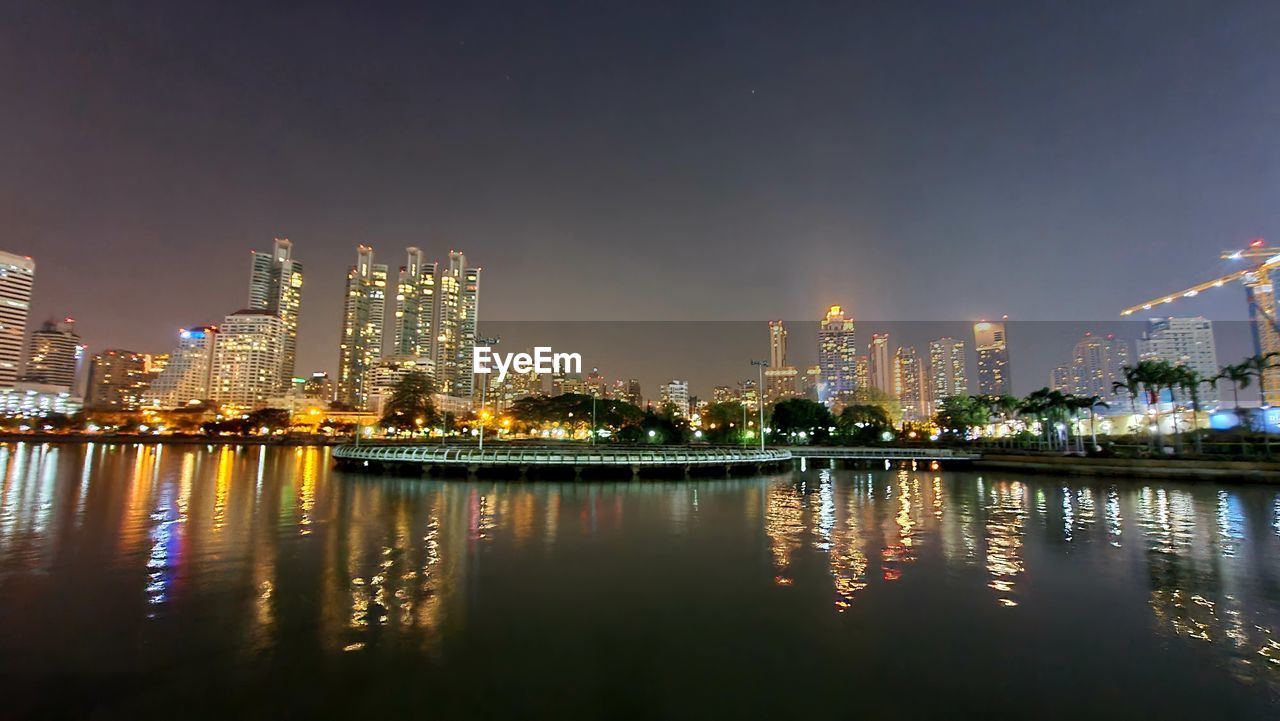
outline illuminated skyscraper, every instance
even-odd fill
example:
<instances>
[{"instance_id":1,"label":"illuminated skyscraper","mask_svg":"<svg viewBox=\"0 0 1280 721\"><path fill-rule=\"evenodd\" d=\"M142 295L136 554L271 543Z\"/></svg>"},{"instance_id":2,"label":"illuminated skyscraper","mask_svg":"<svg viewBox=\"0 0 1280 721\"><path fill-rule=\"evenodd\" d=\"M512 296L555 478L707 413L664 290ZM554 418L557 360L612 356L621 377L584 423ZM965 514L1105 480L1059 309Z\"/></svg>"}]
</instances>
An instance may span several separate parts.
<instances>
[{"instance_id":1,"label":"illuminated skyscraper","mask_svg":"<svg viewBox=\"0 0 1280 721\"><path fill-rule=\"evenodd\" d=\"M677 414L684 416L688 416L690 412L690 400L688 382L683 380L674 379L660 386L660 401L663 406L669 405L673 406Z\"/></svg>"},{"instance_id":2,"label":"illuminated skyscraper","mask_svg":"<svg viewBox=\"0 0 1280 721\"><path fill-rule=\"evenodd\" d=\"M638 379L632 378L627 380L619 379L615 380L613 387L613 393L612 397L616 400L627 402L638 407L642 405L643 401L641 393L641 387Z\"/></svg>"},{"instance_id":3,"label":"illuminated skyscraper","mask_svg":"<svg viewBox=\"0 0 1280 721\"><path fill-rule=\"evenodd\" d=\"M90 369L88 386L85 398L85 407L98 410L129 411L137 410L142 406L151 381L148 355L120 349L110 349L94 355Z\"/></svg>"},{"instance_id":4,"label":"illuminated skyscraper","mask_svg":"<svg viewBox=\"0 0 1280 721\"><path fill-rule=\"evenodd\" d=\"M929 417L928 398L925 381L924 364L914 347L898 347L895 356L895 395L899 402L902 412L904 421L911 422L925 421Z\"/></svg>"},{"instance_id":5,"label":"illuminated skyscraper","mask_svg":"<svg viewBox=\"0 0 1280 721\"><path fill-rule=\"evenodd\" d=\"M1217 374L1218 367L1212 321L1202 317L1150 318L1147 329L1137 343L1140 360L1164 360L1175 365L1187 366L1207 379ZM1207 386L1200 390L1200 402L1216 400L1218 396ZM1280 394L1268 386L1266 402L1273 403L1280 399ZM1189 400L1179 391L1175 396L1182 401Z\"/></svg>"},{"instance_id":6,"label":"illuminated skyscraper","mask_svg":"<svg viewBox=\"0 0 1280 721\"><path fill-rule=\"evenodd\" d=\"M868 375L870 384L882 393L885 399L895 398L894 388L896 372L892 363L892 355L890 351L889 335L885 333L872 334L869 346L868 363Z\"/></svg>"},{"instance_id":7,"label":"illuminated skyscraper","mask_svg":"<svg viewBox=\"0 0 1280 721\"><path fill-rule=\"evenodd\" d=\"M831 306L821 322L819 330L819 361L824 389L822 401L833 406L842 404L851 399L856 386L856 358L857 354L854 319L846 317L841 306Z\"/></svg>"},{"instance_id":8,"label":"illuminated skyscraper","mask_svg":"<svg viewBox=\"0 0 1280 721\"><path fill-rule=\"evenodd\" d=\"M984 321L974 323L975 347L977 352L978 370L978 392L983 395L1012 395L1010 379L1009 356L1004 321Z\"/></svg>"},{"instance_id":9,"label":"illuminated skyscraper","mask_svg":"<svg viewBox=\"0 0 1280 721\"><path fill-rule=\"evenodd\" d=\"M74 319L67 318L62 321L49 320L33 333L30 340L25 368L22 378L24 382L61 386L70 389L74 389L84 358L84 349L74 329Z\"/></svg>"},{"instance_id":10,"label":"illuminated skyscraper","mask_svg":"<svg viewBox=\"0 0 1280 721\"><path fill-rule=\"evenodd\" d=\"M965 342L945 337L929 343L929 365L930 371L929 382L931 398L935 404L949 397L966 394L968 390L965 356Z\"/></svg>"},{"instance_id":11,"label":"illuminated skyscraper","mask_svg":"<svg viewBox=\"0 0 1280 721\"><path fill-rule=\"evenodd\" d=\"M227 315L219 329L214 346L210 397L216 403L242 410L249 410L265 407L267 399L280 392L280 358L286 333L284 323L280 316L268 311L246 309Z\"/></svg>"},{"instance_id":12,"label":"illuminated skyscraper","mask_svg":"<svg viewBox=\"0 0 1280 721\"><path fill-rule=\"evenodd\" d=\"M179 331L179 344L169 356L168 361L152 382L146 396L148 405L166 409L175 408L211 399L211 375L214 347L218 328L214 326L196 326Z\"/></svg>"},{"instance_id":13,"label":"illuminated skyscraper","mask_svg":"<svg viewBox=\"0 0 1280 721\"><path fill-rule=\"evenodd\" d=\"M586 394L593 396L599 399L605 398L607 389L607 381L599 372L597 368L593 368L587 375L585 379L584 384Z\"/></svg>"},{"instance_id":14,"label":"illuminated skyscraper","mask_svg":"<svg viewBox=\"0 0 1280 721\"><path fill-rule=\"evenodd\" d=\"M400 268L397 289L393 354L433 359L437 309L436 296L436 263L426 261L424 253L416 247L408 247L406 265Z\"/></svg>"},{"instance_id":15,"label":"illuminated skyscraper","mask_svg":"<svg viewBox=\"0 0 1280 721\"><path fill-rule=\"evenodd\" d=\"M1086 396L1098 396L1104 399L1113 397L1113 383L1123 380L1123 367L1131 363L1127 343L1117 339L1112 335L1098 336L1088 333L1074 345L1071 363L1056 369L1051 377L1051 388L1067 393Z\"/></svg>"},{"instance_id":16,"label":"illuminated skyscraper","mask_svg":"<svg viewBox=\"0 0 1280 721\"><path fill-rule=\"evenodd\" d=\"M13 386L18 379L22 360L34 280L35 262L29 257L0 252L0 388Z\"/></svg>"},{"instance_id":17,"label":"illuminated skyscraper","mask_svg":"<svg viewBox=\"0 0 1280 721\"><path fill-rule=\"evenodd\" d=\"M464 253L450 250L448 268L443 271L440 278L439 334L437 338L436 363L441 393L459 397L471 397L474 388L472 366L478 318L478 300L481 268L468 267Z\"/></svg>"},{"instance_id":18,"label":"illuminated skyscraper","mask_svg":"<svg viewBox=\"0 0 1280 721\"><path fill-rule=\"evenodd\" d=\"M769 322L770 353L769 362L771 368L781 368L787 365L787 332L781 320Z\"/></svg>"},{"instance_id":19,"label":"illuminated skyscraper","mask_svg":"<svg viewBox=\"0 0 1280 721\"><path fill-rule=\"evenodd\" d=\"M349 269L347 279L338 370L337 401L358 408L364 408L369 397L365 386L365 376L381 358L382 353L387 275L387 266L374 264L374 253L371 247L359 245L357 263Z\"/></svg>"},{"instance_id":20,"label":"illuminated skyscraper","mask_svg":"<svg viewBox=\"0 0 1280 721\"><path fill-rule=\"evenodd\" d=\"M281 319L284 331L280 354L278 376L282 390L289 386L294 376L297 351L297 334L303 276L301 263L292 259L292 242L284 238L275 238L272 253L253 252L252 257L248 309L263 311L276 315Z\"/></svg>"},{"instance_id":21,"label":"illuminated skyscraper","mask_svg":"<svg viewBox=\"0 0 1280 721\"><path fill-rule=\"evenodd\" d=\"M303 394L305 398L325 401L330 402L334 399L335 391L334 383L326 372L314 372L305 382L303 388Z\"/></svg>"}]
</instances>

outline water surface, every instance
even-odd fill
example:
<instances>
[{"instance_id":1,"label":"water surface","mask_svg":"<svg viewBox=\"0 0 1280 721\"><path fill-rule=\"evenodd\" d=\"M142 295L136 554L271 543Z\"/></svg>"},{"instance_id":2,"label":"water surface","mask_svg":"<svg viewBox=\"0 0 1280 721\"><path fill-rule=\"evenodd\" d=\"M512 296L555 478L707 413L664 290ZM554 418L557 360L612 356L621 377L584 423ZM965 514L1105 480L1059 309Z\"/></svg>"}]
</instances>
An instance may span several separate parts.
<instances>
[{"instance_id":1,"label":"water surface","mask_svg":"<svg viewBox=\"0 0 1280 721\"><path fill-rule=\"evenodd\" d=\"M1075 479L903 469L859 471L818 468L752 479L597 483L442 482L335 472L325 449L14 444L0 447L0 682L6 718L381 717L796 717L1079 717L1264 718L1280 713L1280 489L1273 487Z\"/></svg>"}]
</instances>

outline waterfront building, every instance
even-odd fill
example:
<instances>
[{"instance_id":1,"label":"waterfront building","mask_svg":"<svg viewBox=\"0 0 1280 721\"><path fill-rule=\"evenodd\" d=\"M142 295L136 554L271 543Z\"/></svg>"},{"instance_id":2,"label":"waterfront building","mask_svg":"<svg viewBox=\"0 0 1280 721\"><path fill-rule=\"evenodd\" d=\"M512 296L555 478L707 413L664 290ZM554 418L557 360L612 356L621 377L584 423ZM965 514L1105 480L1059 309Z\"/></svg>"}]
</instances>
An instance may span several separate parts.
<instances>
[{"instance_id":1,"label":"waterfront building","mask_svg":"<svg viewBox=\"0 0 1280 721\"><path fill-rule=\"evenodd\" d=\"M35 263L29 256L22 256L0 251L0 387L12 387L19 377L28 322L34 281Z\"/></svg>"},{"instance_id":2,"label":"waterfront building","mask_svg":"<svg viewBox=\"0 0 1280 721\"><path fill-rule=\"evenodd\" d=\"M585 395L587 390L585 381L580 373L557 372L552 374L552 396L557 396L567 394L580 394Z\"/></svg>"},{"instance_id":3,"label":"waterfront building","mask_svg":"<svg viewBox=\"0 0 1280 721\"><path fill-rule=\"evenodd\" d=\"M62 321L48 320L37 330L33 332L29 343L25 367L22 377L24 382L64 387L71 390L76 387L85 356L85 349L75 331L73 318L66 318Z\"/></svg>"},{"instance_id":4,"label":"waterfront building","mask_svg":"<svg viewBox=\"0 0 1280 721\"><path fill-rule=\"evenodd\" d=\"M856 358L857 354L854 319L846 317L842 307L834 304L828 310L819 327L819 362L823 392L822 401L831 406L840 405L852 398L856 385Z\"/></svg>"},{"instance_id":5,"label":"waterfront building","mask_svg":"<svg viewBox=\"0 0 1280 721\"><path fill-rule=\"evenodd\" d=\"M149 358L146 354L120 349L109 349L93 355L85 399L85 406L92 410L135 411L142 407L152 379L149 367Z\"/></svg>"},{"instance_id":6,"label":"waterfront building","mask_svg":"<svg viewBox=\"0 0 1280 721\"><path fill-rule=\"evenodd\" d=\"M904 346L898 348L895 354L895 396L899 402L904 422L921 422L927 420L930 415L923 360L914 347Z\"/></svg>"},{"instance_id":7,"label":"waterfront building","mask_svg":"<svg viewBox=\"0 0 1280 721\"><path fill-rule=\"evenodd\" d=\"M334 399L335 391L334 383L327 372L314 372L310 377L306 379L303 385L303 396L307 398L322 400L330 403Z\"/></svg>"},{"instance_id":8,"label":"waterfront building","mask_svg":"<svg viewBox=\"0 0 1280 721\"><path fill-rule=\"evenodd\" d=\"M397 355L435 359L435 334L437 307L436 284L437 263L426 261L425 254L418 248L409 246L406 250L407 256L406 264L400 267L396 292L395 325L393 344L393 353Z\"/></svg>"},{"instance_id":9,"label":"waterfront building","mask_svg":"<svg viewBox=\"0 0 1280 721\"><path fill-rule=\"evenodd\" d=\"M983 395L1011 395L1010 368L1005 325L1004 321L989 321L983 320L973 325L977 355L978 381L978 392Z\"/></svg>"},{"instance_id":10,"label":"waterfront building","mask_svg":"<svg viewBox=\"0 0 1280 721\"><path fill-rule=\"evenodd\" d=\"M889 334L885 333L872 334L868 350L868 376L870 384L882 394L885 399L893 398L895 394L894 388L896 373L891 358L890 341Z\"/></svg>"},{"instance_id":11,"label":"waterfront building","mask_svg":"<svg viewBox=\"0 0 1280 721\"><path fill-rule=\"evenodd\" d=\"M1212 321L1202 317L1170 317L1150 319L1146 330L1138 342L1138 355L1140 360L1163 360L1175 365L1186 366L1196 371L1205 378L1212 378L1219 371ZM1200 390L1200 402L1205 403L1217 401L1217 395L1211 386L1207 385ZM1267 385L1267 397L1263 400L1271 405L1280 401L1280 389ZM1190 401L1182 391L1176 391L1173 397L1183 402ZM1266 376L1267 384L1272 383L1271 378Z\"/></svg>"},{"instance_id":12,"label":"waterfront building","mask_svg":"<svg viewBox=\"0 0 1280 721\"><path fill-rule=\"evenodd\" d=\"M436 373L434 362L431 358L409 355L395 355L382 358L366 373L365 384L368 397L366 408L380 415L386 402L392 395L396 386L405 378L412 374L424 376L433 386Z\"/></svg>"},{"instance_id":13,"label":"waterfront building","mask_svg":"<svg viewBox=\"0 0 1280 721\"><path fill-rule=\"evenodd\" d=\"M946 337L929 342L929 389L932 401L936 403L953 396L965 395L968 390L964 341Z\"/></svg>"},{"instance_id":14,"label":"waterfront building","mask_svg":"<svg viewBox=\"0 0 1280 721\"><path fill-rule=\"evenodd\" d=\"M280 359L285 337L285 326L281 317L268 311L246 309L227 315L219 329L214 346L210 399L222 406L242 411L263 408L269 399L279 394L284 385L279 377Z\"/></svg>"},{"instance_id":15,"label":"waterfront building","mask_svg":"<svg viewBox=\"0 0 1280 721\"><path fill-rule=\"evenodd\" d=\"M297 349L297 336L303 281L302 264L292 258L292 242L286 238L275 238L272 253L252 252L248 309L270 313L280 318L284 330L280 350L278 377L283 391L292 380L295 372Z\"/></svg>"},{"instance_id":16,"label":"waterfront building","mask_svg":"<svg viewBox=\"0 0 1280 721\"><path fill-rule=\"evenodd\" d=\"M167 362L151 383L146 395L148 406L169 409L209 400L211 396L211 376L214 347L218 330L217 326L206 325L187 328L180 331L178 346L168 356Z\"/></svg>"},{"instance_id":17,"label":"waterfront building","mask_svg":"<svg viewBox=\"0 0 1280 721\"><path fill-rule=\"evenodd\" d=\"M687 417L690 413L690 398L688 382L684 380L673 379L660 386L660 403L664 409L669 405L673 407L678 415Z\"/></svg>"},{"instance_id":18,"label":"waterfront building","mask_svg":"<svg viewBox=\"0 0 1280 721\"><path fill-rule=\"evenodd\" d=\"M347 276L338 372L336 400L353 408L363 409L368 401L368 392L365 385L365 376L382 356L387 266L374 263L374 253L372 247L361 245L357 249L357 263L349 269Z\"/></svg>"},{"instance_id":19,"label":"waterfront building","mask_svg":"<svg viewBox=\"0 0 1280 721\"><path fill-rule=\"evenodd\" d=\"M1123 367L1131 364L1127 343L1111 334L1099 337L1087 332L1084 337L1074 345L1071 363L1053 369L1050 388L1066 393L1085 396L1097 396L1104 399L1116 398L1112 383L1123 381Z\"/></svg>"},{"instance_id":20,"label":"waterfront building","mask_svg":"<svg viewBox=\"0 0 1280 721\"><path fill-rule=\"evenodd\" d=\"M42 417L52 415L72 415L83 410L83 398L72 393L67 386L19 381L12 387L0 387L0 415L11 417Z\"/></svg>"},{"instance_id":21,"label":"waterfront building","mask_svg":"<svg viewBox=\"0 0 1280 721\"><path fill-rule=\"evenodd\" d=\"M475 386L472 367L478 315L479 289L481 268L469 267L464 253L450 250L447 266L440 276L439 333L437 338L436 363L441 389L445 393L465 398L471 395Z\"/></svg>"}]
</instances>

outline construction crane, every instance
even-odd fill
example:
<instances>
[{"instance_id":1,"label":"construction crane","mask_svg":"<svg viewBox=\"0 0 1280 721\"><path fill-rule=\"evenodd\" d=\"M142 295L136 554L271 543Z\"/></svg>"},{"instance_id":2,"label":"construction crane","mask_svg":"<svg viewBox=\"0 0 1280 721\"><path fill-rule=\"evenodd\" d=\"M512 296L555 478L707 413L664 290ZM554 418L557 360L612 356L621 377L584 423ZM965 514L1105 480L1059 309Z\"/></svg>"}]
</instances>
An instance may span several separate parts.
<instances>
[{"instance_id":1,"label":"construction crane","mask_svg":"<svg viewBox=\"0 0 1280 721\"><path fill-rule=\"evenodd\" d=\"M1130 316L1139 311L1148 311L1183 298L1192 298L1204 291L1239 281L1245 286L1255 352L1259 355L1275 352L1280 353L1280 321L1277 316L1276 301L1270 273L1280 268L1280 250L1267 247L1263 239L1254 239L1247 248L1223 251L1220 257L1224 260L1237 260L1248 259L1256 262L1251 266L1179 291L1132 306L1121 311L1121 316ZM1267 403L1280 399L1280 369L1273 369L1266 372Z\"/></svg>"}]
</instances>

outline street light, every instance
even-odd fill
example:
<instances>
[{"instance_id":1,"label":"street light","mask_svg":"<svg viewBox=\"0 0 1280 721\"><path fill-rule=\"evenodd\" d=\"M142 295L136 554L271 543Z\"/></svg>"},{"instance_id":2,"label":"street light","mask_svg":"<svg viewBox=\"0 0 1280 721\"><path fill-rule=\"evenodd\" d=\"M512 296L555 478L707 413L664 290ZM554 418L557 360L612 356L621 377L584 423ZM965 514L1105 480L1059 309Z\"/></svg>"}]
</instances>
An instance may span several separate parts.
<instances>
[{"instance_id":1,"label":"street light","mask_svg":"<svg viewBox=\"0 0 1280 721\"><path fill-rule=\"evenodd\" d=\"M760 434L760 448L763 452L765 440L764 437L763 414L763 370L770 365L766 360L750 360L751 364L758 367L759 371L759 379L757 389L757 401L759 413L759 423L758 427Z\"/></svg>"},{"instance_id":2,"label":"street light","mask_svg":"<svg viewBox=\"0 0 1280 721\"><path fill-rule=\"evenodd\" d=\"M488 372L482 375L482 390L480 411L478 415L479 427L479 435L478 450L483 451L485 418L484 417L486 405L487 384ZM500 337L489 338L483 337L476 337L475 342L484 346L492 347L500 343Z\"/></svg>"}]
</instances>

